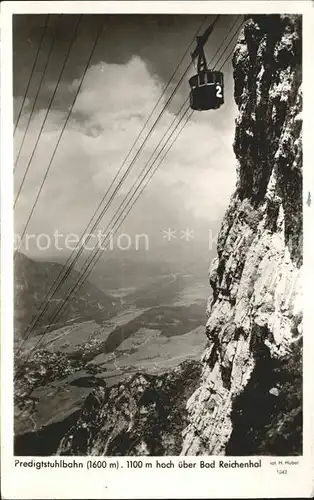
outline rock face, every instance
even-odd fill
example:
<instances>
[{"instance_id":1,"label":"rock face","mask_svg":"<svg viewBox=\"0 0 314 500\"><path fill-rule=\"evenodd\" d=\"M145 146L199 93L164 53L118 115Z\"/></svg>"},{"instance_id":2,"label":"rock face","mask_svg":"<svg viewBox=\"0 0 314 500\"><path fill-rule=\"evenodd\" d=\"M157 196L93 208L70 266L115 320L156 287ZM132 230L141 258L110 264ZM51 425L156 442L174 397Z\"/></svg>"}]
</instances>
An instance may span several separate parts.
<instances>
[{"instance_id":1,"label":"rock face","mask_svg":"<svg viewBox=\"0 0 314 500\"><path fill-rule=\"evenodd\" d=\"M213 296L208 308L207 336L208 342L201 364L186 362L171 372L158 376L138 375L109 389L100 388L88 396L77 421L62 440L58 454L125 455L242 455L259 454L290 455L302 453L302 314L301 291L302 247L302 171L301 114L302 104L301 81L301 19L296 16L253 16L246 20L234 52L234 97L239 110L235 131L234 150L237 161L237 185L221 227L217 248L219 256L213 263L210 275Z\"/></svg>"},{"instance_id":2,"label":"rock face","mask_svg":"<svg viewBox=\"0 0 314 500\"><path fill-rule=\"evenodd\" d=\"M182 431L187 422L186 401L199 384L201 369L200 362L185 362L172 371L158 376L143 374L136 374L124 382L110 388L100 388L92 392L87 398L77 421L60 443L58 454L63 455L109 455L118 456L141 455L146 456L179 455L182 443Z\"/></svg>"},{"instance_id":3,"label":"rock face","mask_svg":"<svg viewBox=\"0 0 314 500\"><path fill-rule=\"evenodd\" d=\"M302 125L301 58L301 20L299 16L272 16L253 16L245 22L233 56L234 78L234 97L239 111L236 123L234 150L237 161L237 186L222 224L217 247L218 257L212 264L210 282L213 289L213 298L208 308L207 336L208 346L203 356L203 370L201 383L188 402L189 423L185 429L182 454L191 455L227 454L236 455L261 454L301 454L302 430L302 363L301 359L302 339L301 271L302 267L302 156L301 129Z\"/></svg>"}]
</instances>

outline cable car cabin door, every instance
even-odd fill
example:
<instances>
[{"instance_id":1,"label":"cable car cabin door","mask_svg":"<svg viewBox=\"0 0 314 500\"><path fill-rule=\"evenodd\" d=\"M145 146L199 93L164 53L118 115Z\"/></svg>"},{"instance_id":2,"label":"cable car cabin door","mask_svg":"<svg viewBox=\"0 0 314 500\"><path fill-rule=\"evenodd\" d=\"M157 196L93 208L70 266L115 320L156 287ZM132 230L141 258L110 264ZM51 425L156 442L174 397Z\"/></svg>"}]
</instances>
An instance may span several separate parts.
<instances>
[{"instance_id":1,"label":"cable car cabin door","mask_svg":"<svg viewBox=\"0 0 314 500\"><path fill-rule=\"evenodd\" d=\"M223 73L216 71L211 71L207 70L199 73L190 78L189 83L191 88L190 95L190 105L192 109L200 111L204 110L217 109L224 103L224 96L223 92L224 88L223 83Z\"/></svg>"}]
</instances>

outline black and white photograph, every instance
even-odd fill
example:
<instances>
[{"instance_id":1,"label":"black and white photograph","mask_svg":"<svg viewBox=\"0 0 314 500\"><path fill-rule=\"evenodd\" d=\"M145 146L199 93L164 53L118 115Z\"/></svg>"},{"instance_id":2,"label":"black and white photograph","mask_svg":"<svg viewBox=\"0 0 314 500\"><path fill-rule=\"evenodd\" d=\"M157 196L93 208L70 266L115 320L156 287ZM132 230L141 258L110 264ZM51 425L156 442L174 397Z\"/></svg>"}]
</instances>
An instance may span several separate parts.
<instances>
[{"instance_id":1,"label":"black and white photograph","mask_svg":"<svg viewBox=\"0 0 314 500\"><path fill-rule=\"evenodd\" d=\"M298 14L45 14L13 14L12 27L14 138L14 450L16 456L247 456L258 466L255 456L299 456L303 454L302 327L303 200L310 207L312 194L303 192L302 137L302 16Z\"/></svg>"},{"instance_id":2,"label":"black and white photograph","mask_svg":"<svg viewBox=\"0 0 314 500\"><path fill-rule=\"evenodd\" d=\"M93 2L3 2L0 26L1 192L1 496L7 500L95 498L310 498L313 494L313 411L314 407L312 278L314 257L312 236L314 179L312 169L314 94L314 9L310 1L109 1Z\"/></svg>"}]
</instances>

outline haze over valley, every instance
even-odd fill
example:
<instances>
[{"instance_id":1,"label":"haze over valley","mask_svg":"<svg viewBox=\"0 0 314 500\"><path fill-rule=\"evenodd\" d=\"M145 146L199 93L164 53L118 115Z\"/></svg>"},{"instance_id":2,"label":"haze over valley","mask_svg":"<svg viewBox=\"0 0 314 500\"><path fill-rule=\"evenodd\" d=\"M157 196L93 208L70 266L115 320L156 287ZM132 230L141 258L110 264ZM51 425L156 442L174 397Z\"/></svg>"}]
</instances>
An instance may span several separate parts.
<instances>
[{"instance_id":1,"label":"haze over valley","mask_svg":"<svg viewBox=\"0 0 314 500\"><path fill-rule=\"evenodd\" d=\"M15 430L17 435L28 433L45 426L62 422L80 408L83 401L93 388L104 384L109 387L137 372L159 374L187 360L199 360L206 341L204 330L207 298L210 292L207 276L208 262L200 259L183 261L146 259L131 255L116 255L100 263L81 289L71 299L58 319L51 325L51 320L57 307L63 302L69 288L80 272L72 270L65 289L61 289L56 299L50 301L49 307L30 335L28 326L40 309L42 301L47 294L53 281L62 269L62 264L54 262L36 261L18 253L15 270L15 343L18 356L27 361L23 374L16 383Z\"/></svg>"}]
</instances>

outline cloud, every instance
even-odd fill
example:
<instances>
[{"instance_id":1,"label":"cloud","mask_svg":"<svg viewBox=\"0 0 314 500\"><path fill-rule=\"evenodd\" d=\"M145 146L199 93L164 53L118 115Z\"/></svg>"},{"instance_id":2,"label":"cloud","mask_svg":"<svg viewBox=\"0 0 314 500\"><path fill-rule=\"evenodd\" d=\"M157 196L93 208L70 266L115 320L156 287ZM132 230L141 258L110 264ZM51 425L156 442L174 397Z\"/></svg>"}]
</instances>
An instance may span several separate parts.
<instances>
[{"instance_id":1,"label":"cloud","mask_svg":"<svg viewBox=\"0 0 314 500\"><path fill-rule=\"evenodd\" d=\"M67 233L80 232L85 226L138 135L161 93L161 83L152 76L143 60L134 56L126 65L102 63L92 66L87 72L71 118L59 146L29 228L30 232L51 234L55 229ZM195 113L181 134L134 209L133 214L123 227L129 230L143 226L160 231L164 225L205 222L219 220L228 203L229 197L235 184L235 162L232 150L234 109L230 107L216 112ZM16 232L21 232L49 162L66 117L67 110L51 110L17 206L15 224ZM121 194L126 193L145 165L160 139L175 116L172 112L166 111L132 169L132 173L120 192L120 196L116 197L108 216L112 215L122 199ZM19 185L31 153L46 110L42 110L34 115L16 171L16 190ZM17 133L15 145L17 150L24 132L27 116L23 116ZM165 101L162 101L137 144L137 150ZM78 87L78 80L69 83L69 92Z\"/></svg>"}]
</instances>

